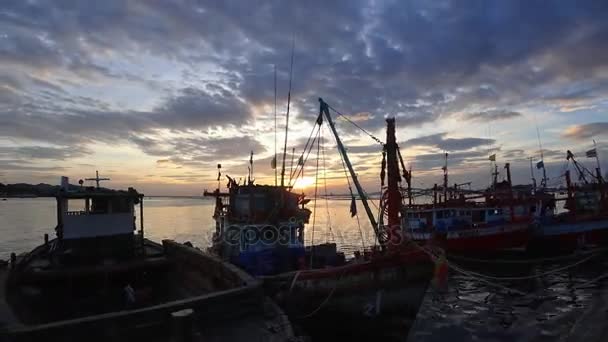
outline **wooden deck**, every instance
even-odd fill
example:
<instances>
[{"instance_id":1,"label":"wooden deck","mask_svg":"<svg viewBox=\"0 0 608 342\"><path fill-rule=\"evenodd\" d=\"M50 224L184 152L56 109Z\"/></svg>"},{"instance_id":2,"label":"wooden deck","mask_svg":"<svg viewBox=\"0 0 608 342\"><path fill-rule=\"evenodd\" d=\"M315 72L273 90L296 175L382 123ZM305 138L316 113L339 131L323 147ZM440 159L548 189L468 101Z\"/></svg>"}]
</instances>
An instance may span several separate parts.
<instances>
[{"instance_id":1,"label":"wooden deck","mask_svg":"<svg viewBox=\"0 0 608 342\"><path fill-rule=\"evenodd\" d=\"M260 281L253 278L237 268L198 250L168 241L165 245L166 256L189 270L206 273L217 282L221 280L224 289L165 303L132 310L120 311L45 324L31 325L22 325L12 313L10 306L6 303L5 282L9 269L0 267L0 341L8 335L10 341L54 340L77 341L130 341L134 340L159 341L175 341L176 332L185 330L176 329L177 320L172 317L174 313L184 310L191 311L191 328L186 330L192 341L296 341L290 323L281 309L273 302L264 296Z\"/></svg>"}]
</instances>

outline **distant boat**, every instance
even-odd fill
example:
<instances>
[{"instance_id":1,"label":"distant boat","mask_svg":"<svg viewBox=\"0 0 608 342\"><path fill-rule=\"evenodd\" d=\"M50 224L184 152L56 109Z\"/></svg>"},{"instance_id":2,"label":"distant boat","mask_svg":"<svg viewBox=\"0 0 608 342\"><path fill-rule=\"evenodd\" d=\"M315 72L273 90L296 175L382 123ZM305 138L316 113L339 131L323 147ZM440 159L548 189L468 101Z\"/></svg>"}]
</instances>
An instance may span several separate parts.
<instances>
[{"instance_id":1,"label":"distant boat","mask_svg":"<svg viewBox=\"0 0 608 342\"><path fill-rule=\"evenodd\" d=\"M261 334L269 324L279 326L275 333L288 339L290 326L279 309L268 304L262 293L260 282L232 265L192 247L167 240L160 245L144 238L142 194L131 188L127 191L115 191L96 188L88 188L69 193L65 176L62 181L63 190L57 193L57 238L49 240L45 234L45 243L18 257L13 254L9 269L0 269L0 319L10 340L68 340L109 341L128 336L135 339L172 340L177 335L191 335L199 327L223 336L240 335L262 340L266 334ZM70 210L69 204L73 201L84 201L84 210ZM139 205L140 229L136 233L135 208ZM217 327L229 320L231 325L223 330ZM257 331L250 328L260 325Z\"/></svg>"},{"instance_id":2,"label":"distant boat","mask_svg":"<svg viewBox=\"0 0 608 342\"><path fill-rule=\"evenodd\" d=\"M576 160L572 152L567 151L567 160L573 163L579 180L578 184L572 181L570 170L566 170L564 175L567 189L567 197L559 199L565 201L565 212L558 213L554 210L547 211L539 214L535 221L533 246L538 249L557 251L555 250L570 251L577 248L589 246L608 246L608 194L606 190L606 181L602 176L599 163L595 173L588 170ZM588 157L598 157L594 149L586 153Z\"/></svg>"}]
</instances>

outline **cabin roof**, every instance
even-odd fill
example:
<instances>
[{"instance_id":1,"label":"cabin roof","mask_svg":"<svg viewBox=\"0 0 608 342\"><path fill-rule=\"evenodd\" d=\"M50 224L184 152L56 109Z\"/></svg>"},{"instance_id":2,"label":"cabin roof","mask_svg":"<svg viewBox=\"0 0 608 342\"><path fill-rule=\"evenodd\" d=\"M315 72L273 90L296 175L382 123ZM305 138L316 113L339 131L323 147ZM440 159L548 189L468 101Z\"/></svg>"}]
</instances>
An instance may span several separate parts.
<instances>
[{"instance_id":1,"label":"cabin roof","mask_svg":"<svg viewBox=\"0 0 608 342\"><path fill-rule=\"evenodd\" d=\"M91 188L86 188L82 190L74 192L67 192L62 190L57 193L55 197L65 199L75 199L98 198L115 198L119 197L132 198L138 198L140 199L144 197L144 194L139 193L134 189L130 187L128 191L122 190L99 189Z\"/></svg>"}]
</instances>

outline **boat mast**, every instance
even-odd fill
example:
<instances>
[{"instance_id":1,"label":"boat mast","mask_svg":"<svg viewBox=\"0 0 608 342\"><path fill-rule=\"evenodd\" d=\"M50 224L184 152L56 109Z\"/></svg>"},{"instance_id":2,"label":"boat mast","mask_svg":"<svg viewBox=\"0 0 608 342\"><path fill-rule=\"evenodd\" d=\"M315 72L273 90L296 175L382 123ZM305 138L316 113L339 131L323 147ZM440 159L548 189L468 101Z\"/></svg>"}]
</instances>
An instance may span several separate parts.
<instances>
[{"instance_id":1,"label":"boat mast","mask_svg":"<svg viewBox=\"0 0 608 342\"><path fill-rule=\"evenodd\" d=\"M281 179L281 187L285 186L284 185L285 171L285 166L287 147L288 131L290 108L290 103L292 83L293 69L294 58L295 44L295 34L292 40L292 49L290 67L290 74L288 92L286 116L285 136L282 162Z\"/></svg>"},{"instance_id":2,"label":"boat mast","mask_svg":"<svg viewBox=\"0 0 608 342\"><path fill-rule=\"evenodd\" d=\"M276 67L276 63L274 66L274 151L273 164L275 180L275 186L277 186L278 181L278 176L276 164L277 160L277 88Z\"/></svg>"},{"instance_id":3,"label":"boat mast","mask_svg":"<svg viewBox=\"0 0 608 342\"><path fill-rule=\"evenodd\" d=\"M338 134L333 121L329 112L329 105L323 101L323 99L319 98L320 106L320 115L325 115L325 116L334 135L340 152L344 160L354 184L360 197L377 239L383 250L385 246L385 241L381 234L376 220L372 212L364 192L360 184L357 176L350 161L345 148Z\"/></svg>"},{"instance_id":4,"label":"boat mast","mask_svg":"<svg viewBox=\"0 0 608 342\"><path fill-rule=\"evenodd\" d=\"M444 202L447 202L448 184L448 154L446 151L445 156L445 163L442 169L444 174L443 177L443 196Z\"/></svg>"},{"instance_id":5,"label":"boat mast","mask_svg":"<svg viewBox=\"0 0 608 342\"><path fill-rule=\"evenodd\" d=\"M530 167L531 177L533 184L533 190L535 194L536 192L536 180L534 176L533 165L533 157L529 157L530 163Z\"/></svg>"},{"instance_id":6,"label":"boat mast","mask_svg":"<svg viewBox=\"0 0 608 342\"><path fill-rule=\"evenodd\" d=\"M400 182L399 167L397 157L397 146L395 134L395 119L393 118L386 119L387 125L387 131L385 148L387 157L386 162L387 166L388 186L387 191L388 201L388 226L386 230L388 234L387 240L389 242L389 248L395 248L400 241L400 232L401 224L399 216L402 202L401 192L400 192L398 183Z\"/></svg>"},{"instance_id":7,"label":"boat mast","mask_svg":"<svg viewBox=\"0 0 608 342\"><path fill-rule=\"evenodd\" d=\"M546 187L547 183L546 171L544 163L544 157L542 145L538 125L536 122L536 118L535 116L535 121L537 136L539 147L540 152L541 162L543 173L543 177L541 183L541 187L544 189Z\"/></svg>"},{"instance_id":8,"label":"boat mast","mask_svg":"<svg viewBox=\"0 0 608 342\"><path fill-rule=\"evenodd\" d=\"M96 170L96 177L94 178L85 178L86 181L95 181L96 183L96 188L99 189L100 187L100 181L104 180L110 180L110 178L101 178L100 179L98 170Z\"/></svg>"}]
</instances>

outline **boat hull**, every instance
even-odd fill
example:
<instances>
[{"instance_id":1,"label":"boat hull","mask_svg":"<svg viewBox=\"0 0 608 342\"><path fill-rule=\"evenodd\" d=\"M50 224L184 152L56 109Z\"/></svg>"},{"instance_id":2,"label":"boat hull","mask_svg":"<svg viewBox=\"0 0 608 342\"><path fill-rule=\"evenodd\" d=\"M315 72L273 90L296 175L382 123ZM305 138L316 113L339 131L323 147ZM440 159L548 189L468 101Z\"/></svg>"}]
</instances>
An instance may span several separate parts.
<instances>
[{"instance_id":1,"label":"boat hull","mask_svg":"<svg viewBox=\"0 0 608 342\"><path fill-rule=\"evenodd\" d=\"M551 223L543 224L538 225L534 230L534 237L529 247L534 250L548 250L571 251L578 248L598 245L603 246L608 245L608 219L600 220L584 220L577 222Z\"/></svg>"},{"instance_id":2,"label":"boat hull","mask_svg":"<svg viewBox=\"0 0 608 342\"><path fill-rule=\"evenodd\" d=\"M377 338L379 333L386 332L386 325L396 321L402 322L413 321L426 292L434 271L434 265L423 251L414 253L380 257L370 261L325 269L296 272L269 277L264 277L265 288L283 308L291 319L304 325L309 333L315 337L315 329L326 334L329 330L337 336L356 336L363 339L371 333ZM407 326L398 326L399 334L407 334ZM327 329L321 328L328 324Z\"/></svg>"},{"instance_id":3,"label":"boat hull","mask_svg":"<svg viewBox=\"0 0 608 342\"><path fill-rule=\"evenodd\" d=\"M517 248L524 248L530 240L531 234L527 223L520 223L522 224L504 225L487 228L471 229L456 231L451 231L446 234L438 234L434 236L432 233L412 233L411 236L413 240L419 243L427 243L433 239L448 252L455 252L460 254L479 253L485 253Z\"/></svg>"}]
</instances>

